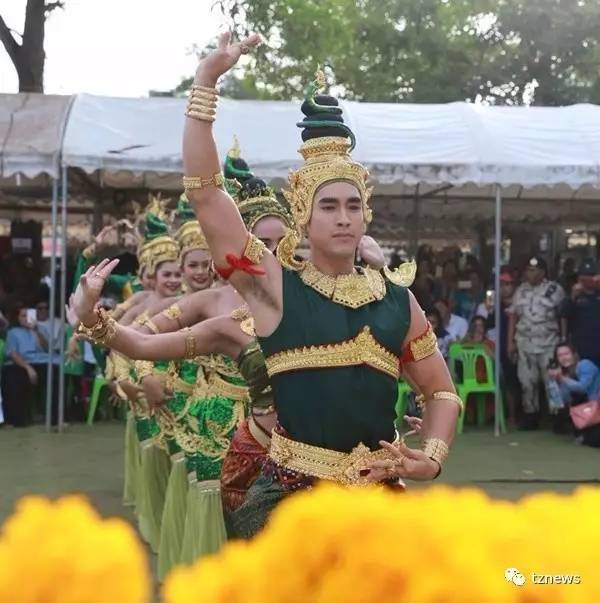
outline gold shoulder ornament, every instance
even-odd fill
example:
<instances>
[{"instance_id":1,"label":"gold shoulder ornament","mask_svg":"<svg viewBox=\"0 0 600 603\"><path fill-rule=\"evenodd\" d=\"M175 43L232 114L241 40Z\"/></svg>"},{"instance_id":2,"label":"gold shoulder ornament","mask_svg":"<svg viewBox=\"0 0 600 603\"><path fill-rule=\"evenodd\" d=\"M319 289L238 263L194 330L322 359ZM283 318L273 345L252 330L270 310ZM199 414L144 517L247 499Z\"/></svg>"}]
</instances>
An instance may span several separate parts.
<instances>
[{"instance_id":1,"label":"gold shoulder ornament","mask_svg":"<svg viewBox=\"0 0 600 603\"><path fill-rule=\"evenodd\" d=\"M416 277L417 267L415 260L412 260L407 262L402 263L399 267L392 269L386 266L383 269L384 274L387 279L394 284L400 286L407 288L412 285Z\"/></svg>"}]
</instances>

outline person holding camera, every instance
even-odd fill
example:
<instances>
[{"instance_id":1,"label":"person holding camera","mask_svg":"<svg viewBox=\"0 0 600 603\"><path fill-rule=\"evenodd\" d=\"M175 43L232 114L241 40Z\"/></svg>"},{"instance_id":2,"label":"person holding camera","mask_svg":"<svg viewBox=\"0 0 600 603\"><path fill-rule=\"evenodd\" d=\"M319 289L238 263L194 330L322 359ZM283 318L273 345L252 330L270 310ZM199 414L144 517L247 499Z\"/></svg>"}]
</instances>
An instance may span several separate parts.
<instances>
[{"instance_id":1,"label":"person holding camera","mask_svg":"<svg viewBox=\"0 0 600 603\"><path fill-rule=\"evenodd\" d=\"M560 413L561 408L570 408L591 401L595 401L600 405L600 369L593 361L586 359L580 359L574 347L565 341L556 345L554 357L550 363L547 372L547 387L550 409L556 414ZM596 424L581 430L578 437L580 442L592 445L600 445L600 425Z\"/></svg>"},{"instance_id":2,"label":"person holding camera","mask_svg":"<svg viewBox=\"0 0 600 603\"><path fill-rule=\"evenodd\" d=\"M560 338L560 331L558 319L558 309L561 305L565 296L564 291L558 283L547 279L547 266L545 260L535 256L529 259L524 275L524 281L515 292L512 305L509 310L509 321L507 351L509 358L517 353L517 374L522 387L522 402L524 414L521 428L527 430L537 429L539 418L539 383L544 380L549 361L553 358L555 348Z\"/></svg>"}]
</instances>

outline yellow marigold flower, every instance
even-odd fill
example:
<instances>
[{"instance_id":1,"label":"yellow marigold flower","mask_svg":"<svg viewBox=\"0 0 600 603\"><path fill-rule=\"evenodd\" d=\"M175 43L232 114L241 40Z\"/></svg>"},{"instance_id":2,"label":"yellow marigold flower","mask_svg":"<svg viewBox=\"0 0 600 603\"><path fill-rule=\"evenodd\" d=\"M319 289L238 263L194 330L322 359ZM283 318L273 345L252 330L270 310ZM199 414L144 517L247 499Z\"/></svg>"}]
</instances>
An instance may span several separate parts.
<instances>
[{"instance_id":1,"label":"yellow marigold flower","mask_svg":"<svg viewBox=\"0 0 600 603\"><path fill-rule=\"evenodd\" d=\"M150 580L145 553L132 528L121 519L103 520L82 497L68 496L54 502L41 497L27 497L19 501L16 511L4 524L0 537L0 603L147 603L150 592Z\"/></svg>"},{"instance_id":2,"label":"yellow marigold flower","mask_svg":"<svg viewBox=\"0 0 600 603\"><path fill-rule=\"evenodd\" d=\"M478 490L454 490L443 486L401 495L377 488L346 489L324 484L311 492L296 494L280 505L265 530L250 543L231 543L217 556L202 560L190 567L177 569L168 577L163 590L165 603L193 603L200 600L210 603L330 603L338 600L347 603L444 603L565 602L600 601L600 576L596 571L594 554L600 533L600 522L596 519L600 505L599 489L581 489L571 496L540 494L516 503L492 500ZM581 585L541 585L532 583L532 572L555 574L580 574ZM505 570L516 567L527 579L522 587L505 580Z\"/></svg>"}]
</instances>

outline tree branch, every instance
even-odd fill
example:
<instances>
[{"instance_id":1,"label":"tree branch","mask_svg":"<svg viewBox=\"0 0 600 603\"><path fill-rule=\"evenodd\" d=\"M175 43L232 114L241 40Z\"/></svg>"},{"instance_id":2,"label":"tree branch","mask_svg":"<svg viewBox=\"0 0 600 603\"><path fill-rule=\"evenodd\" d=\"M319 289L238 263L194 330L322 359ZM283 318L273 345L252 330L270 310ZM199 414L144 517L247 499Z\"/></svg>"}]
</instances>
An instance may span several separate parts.
<instances>
[{"instance_id":1,"label":"tree branch","mask_svg":"<svg viewBox=\"0 0 600 603\"><path fill-rule=\"evenodd\" d=\"M17 65L18 58L20 47L1 15L0 16L0 38L13 64Z\"/></svg>"},{"instance_id":2,"label":"tree branch","mask_svg":"<svg viewBox=\"0 0 600 603\"><path fill-rule=\"evenodd\" d=\"M56 0L58 1L49 2L45 4L45 10L46 14L50 13L52 11L57 8L64 8L64 1L62 0Z\"/></svg>"}]
</instances>

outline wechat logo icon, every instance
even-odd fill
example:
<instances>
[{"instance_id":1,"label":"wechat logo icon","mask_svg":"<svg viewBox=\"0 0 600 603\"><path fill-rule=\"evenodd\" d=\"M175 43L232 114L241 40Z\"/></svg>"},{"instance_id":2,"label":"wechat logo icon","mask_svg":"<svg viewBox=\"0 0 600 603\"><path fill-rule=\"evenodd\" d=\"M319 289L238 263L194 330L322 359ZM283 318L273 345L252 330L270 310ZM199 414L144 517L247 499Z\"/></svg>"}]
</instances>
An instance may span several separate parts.
<instances>
[{"instance_id":1,"label":"wechat logo icon","mask_svg":"<svg viewBox=\"0 0 600 603\"><path fill-rule=\"evenodd\" d=\"M507 582L510 582L518 586L523 586L525 583L525 576L519 572L516 568L509 568L505 570L505 578Z\"/></svg>"}]
</instances>

